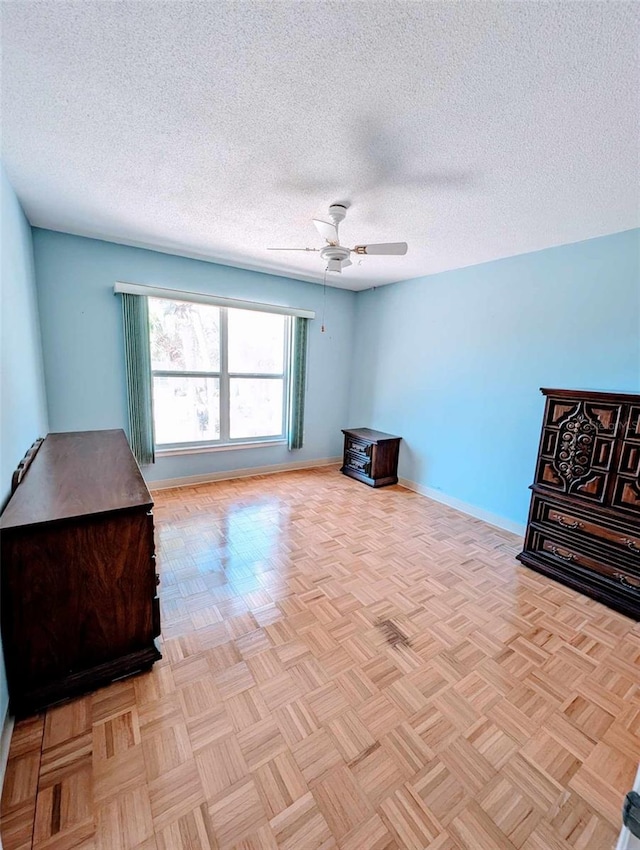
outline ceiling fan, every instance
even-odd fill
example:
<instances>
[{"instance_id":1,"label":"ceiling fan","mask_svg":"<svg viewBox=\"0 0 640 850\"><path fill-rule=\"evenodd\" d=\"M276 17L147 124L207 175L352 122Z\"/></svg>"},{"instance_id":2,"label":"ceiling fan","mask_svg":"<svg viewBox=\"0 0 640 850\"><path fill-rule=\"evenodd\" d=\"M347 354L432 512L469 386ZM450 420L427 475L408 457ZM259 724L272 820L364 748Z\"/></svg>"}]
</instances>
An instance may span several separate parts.
<instances>
[{"instance_id":1,"label":"ceiling fan","mask_svg":"<svg viewBox=\"0 0 640 850\"><path fill-rule=\"evenodd\" d=\"M408 246L406 242L386 243L381 243L365 245L358 245L352 248L340 245L339 241L338 226L345 218L347 210L345 204L335 204L329 206L329 215L331 222L313 218L314 225L327 243L323 248L271 248L267 250L319 252L321 257L327 264L327 271L341 273L343 269L351 265L350 254L354 253L360 255L406 255Z\"/></svg>"}]
</instances>

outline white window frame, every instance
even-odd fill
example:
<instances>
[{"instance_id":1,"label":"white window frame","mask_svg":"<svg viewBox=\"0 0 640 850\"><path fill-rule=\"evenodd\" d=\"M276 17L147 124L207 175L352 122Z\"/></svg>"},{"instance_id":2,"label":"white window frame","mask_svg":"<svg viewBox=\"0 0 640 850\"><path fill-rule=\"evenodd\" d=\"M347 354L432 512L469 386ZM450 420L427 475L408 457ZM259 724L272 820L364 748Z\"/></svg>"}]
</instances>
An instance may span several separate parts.
<instances>
[{"instance_id":1,"label":"white window frame","mask_svg":"<svg viewBox=\"0 0 640 850\"><path fill-rule=\"evenodd\" d=\"M245 308L241 302L230 307L217 304L220 314L220 371L162 370L152 369L152 398L155 394L155 377L199 377L219 379L220 429L219 440L196 441L169 443L155 443L156 454L161 455L191 453L224 449L284 444L287 438L287 425L290 394L290 376L293 323L291 314L279 313L285 319L283 347L283 373L230 373L228 367L228 309L249 309L256 312L277 313L275 309L261 310L258 304ZM230 382L232 378L281 380L283 385L282 430L280 434L245 438L230 438ZM169 298L151 293L148 297L185 303L194 299L181 299L178 292Z\"/></svg>"}]
</instances>

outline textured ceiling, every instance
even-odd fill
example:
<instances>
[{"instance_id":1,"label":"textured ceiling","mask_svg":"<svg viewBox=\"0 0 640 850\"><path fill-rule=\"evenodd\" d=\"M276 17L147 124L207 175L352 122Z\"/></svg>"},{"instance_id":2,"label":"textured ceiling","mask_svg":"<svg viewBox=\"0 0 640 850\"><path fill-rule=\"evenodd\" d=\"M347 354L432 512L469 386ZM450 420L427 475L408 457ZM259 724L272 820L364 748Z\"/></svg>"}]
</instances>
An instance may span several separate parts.
<instances>
[{"instance_id":1,"label":"textured ceiling","mask_svg":"<svg viewBox=\"0 0 640 850\"><path fill-rule=\"evenodd\" d=\"M328 282L355 290L627 229L638 225L639 4L618 2L310 2L228 2L2 2L2 147L6 169L33 225L319 281L324 267L318 254L269 253L268 246L322 246L310 218L325 217L332 201L352 204L340 232L344 244L406 240L410 250L405 257L368 257Z\"/></svg>"}]
</instances>

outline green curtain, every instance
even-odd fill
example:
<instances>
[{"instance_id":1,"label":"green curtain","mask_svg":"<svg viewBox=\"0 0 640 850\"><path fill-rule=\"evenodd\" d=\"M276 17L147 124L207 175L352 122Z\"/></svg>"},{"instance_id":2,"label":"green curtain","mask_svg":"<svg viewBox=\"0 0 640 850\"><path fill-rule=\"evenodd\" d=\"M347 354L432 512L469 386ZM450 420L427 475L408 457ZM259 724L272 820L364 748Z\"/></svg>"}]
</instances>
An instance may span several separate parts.
<instances>
[{"instance_id":1,"label":"green curtain","mask_svg":"<svg viewBox=\"0 0 640 850\"><path fill-rule=\"evenodd\" d=\"M148 302L145 296L123 293L122 297L129 424L129 442L133 453L140 465L147 465L155 462L152 403L151 370L149 334Z\"/></svg>"},{"instance_id":2,"label":"green curtain","mask_svg":"<svg viewBox=\"0 0 640 850\"><path fill-rule=\"evenodd\" d=\"M295 317L293 331L293 341L291 367L290 404L288 430L288 450L300 449L303 445L305 392L308 318Z\"/></svg>"}]
</instances>

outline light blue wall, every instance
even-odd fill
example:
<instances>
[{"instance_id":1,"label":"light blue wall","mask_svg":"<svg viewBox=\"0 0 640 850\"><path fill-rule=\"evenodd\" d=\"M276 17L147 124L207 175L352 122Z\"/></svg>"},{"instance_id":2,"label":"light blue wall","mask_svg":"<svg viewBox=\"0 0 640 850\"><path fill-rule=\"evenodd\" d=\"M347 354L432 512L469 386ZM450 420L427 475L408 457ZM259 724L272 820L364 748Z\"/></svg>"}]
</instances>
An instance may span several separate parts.
<instances>
[{"instance_id":1,"label":"light blue wall","mask_svg":"<svg viewBox=\"0 0 640 850\"><path fill-rule=\"evenodd\" d=\"M31 229L3 169L0 164L1 237L0 242L0 381L0 506L9 498L12 473L33 441L47 432L47 422L39 323L36 297ZM8 704L8 695L3 660L0 652L0 731L4 720Z\"/></svg>"},{"instance_id":2,"label":"light blue wall","mask_svg":"<svg viewBox=\"0 0 640 850\"><path fill-rule=\"evenodd\" d=\"M366 425L403 435L399 473L405 478L515 523L525 523L543 404L540 385L640 391L640 308L639 231L631 231L354 294L327 288L327 334L320 334L320 321L312 322L310 340L306 448L292 455L283 446L165 458L145 471L149 481L334 456L341 452L341 427ZM34 240L51 430L125 427L126 415L120 303L111 290L118 279L322 310L322 289L316 285L38 229Z\"/></svg>"},{"instance_id":3,"label":"light blue wall","mask_svg":"<svg viewBox=\"0 0 640 850\"><path fill-rule=\"evenodd\" d=\"M635 230L382 287L358 295L352 397L349 415L350 427L365 425L401 435L400 476L515 523L525 523L543 408L542 386L629 391L640 391L640 231Z\"/></svg>"},{"instance_id":4,"label":"light blue wall","mask_svg":"<svg viewBox=\"0 0 640 850\"><path fill-rule=\"evenodd\" d=\"M326 334L320 331L323 295L322 287L313 284L35 228L34 245L42 332L51 431L126 428L126 394L120 297L113 296L113 285L117 280L188 290L315 310L319 318L310 323L305 438L304 448L293 453L280 446L159 458L156 464L143 470L149 481L332 457L341 454L341 428L345 427L348 407L349 368L352 358L352 333L356 295L350 292L329 287L326 291Z\"/></svg>"}]
</instances>

